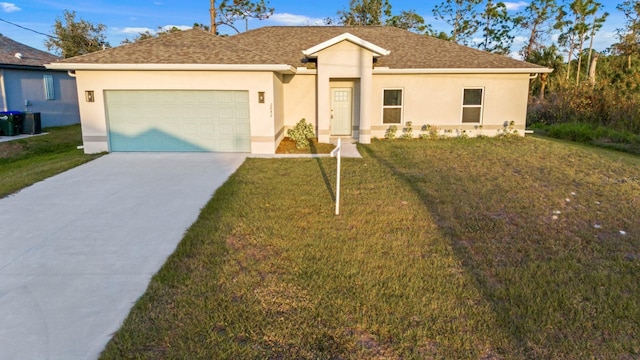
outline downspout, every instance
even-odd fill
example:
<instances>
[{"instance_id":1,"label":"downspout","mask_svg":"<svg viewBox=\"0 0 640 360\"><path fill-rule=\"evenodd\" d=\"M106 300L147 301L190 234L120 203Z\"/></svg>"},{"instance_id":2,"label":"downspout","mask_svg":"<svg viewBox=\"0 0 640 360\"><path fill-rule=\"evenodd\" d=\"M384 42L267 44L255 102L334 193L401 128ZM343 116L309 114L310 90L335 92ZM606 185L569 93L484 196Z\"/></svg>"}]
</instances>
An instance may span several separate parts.
<instances>
[{"instance_id":1,"label":"downspout","mask_svg":"<svg viewBox=\"0 0 640 360\"><path fill-rule=\"evenodd\" d=\"M68 70L67 73L70 77L75 78L76 78L76 74L75 70Z\"/></svg>"},{"instance_id":2,"label":"downspout","mask_svg":"<svg viewBox=\"0 0 640 360\"><path fill-rule=\"evenodd\" d=\"M5 80L5 73L4 69L0 69L0 90L3 102L3 111L8 111L8 101L6 93Z\"/></svg>"},{"instance_id":3,"label":"downspout","mask_svg":"<svg viewBox=\"0 0 640 360\"><path fill-rule=\"evenodd\" d=\"M529 76L529 79L532 80L537 78L539 74L540 73L536 73L534 74Z\"/></svg>"}]
</instances>

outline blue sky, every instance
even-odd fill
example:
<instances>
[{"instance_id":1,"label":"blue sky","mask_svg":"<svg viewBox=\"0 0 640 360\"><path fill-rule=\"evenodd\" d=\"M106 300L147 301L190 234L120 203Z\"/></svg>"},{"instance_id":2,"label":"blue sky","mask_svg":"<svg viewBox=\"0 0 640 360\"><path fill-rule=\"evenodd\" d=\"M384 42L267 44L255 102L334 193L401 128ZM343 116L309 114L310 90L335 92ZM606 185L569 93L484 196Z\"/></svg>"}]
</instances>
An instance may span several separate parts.
<instances>
[{"instance_id":1,"label":"blue sky","mask_svg":"<svg viewBox=\"0 0 640 360\"><path fill-rule=\"evenodd\" d=\"M209 0L70 0L66 1L44 0L20 1L0 2L0 18L40 32L50 34L56 17L61 17L64 10L75 10L78 17L93 23L102 23L108 26L106 34L111 46L117 46L126 38L133 38L137 33L166 26L191 27L194 22L209 24ZM349 0L300 1L282 0L271 0L270 5L276 9L274 14L269 20L249 22L249 29L270 25L321 25L324 18L336 16L337 11L348 7ZM614 7L623 0L603 0L605 10L611 14L602 30L595 37L595 49L603 50L615 41L615 29L623 25L623 17ZM414 1L404 0L390 0L394 13L404 10L414 10L421 15L437 30L450 31L447 25L434 19L431 9L443 0ZM43 44L46 37L0 21L0 33L19 42L39 49L46 50ZM527 0L513 0L505 3L514 11L527 5ZM513 49L521 48L521 39L517 38ZM233 33L231 29L220 27L221 32ZM239 24L240 28L244 28L244 24Z\"/></svg>"}]
</instances>

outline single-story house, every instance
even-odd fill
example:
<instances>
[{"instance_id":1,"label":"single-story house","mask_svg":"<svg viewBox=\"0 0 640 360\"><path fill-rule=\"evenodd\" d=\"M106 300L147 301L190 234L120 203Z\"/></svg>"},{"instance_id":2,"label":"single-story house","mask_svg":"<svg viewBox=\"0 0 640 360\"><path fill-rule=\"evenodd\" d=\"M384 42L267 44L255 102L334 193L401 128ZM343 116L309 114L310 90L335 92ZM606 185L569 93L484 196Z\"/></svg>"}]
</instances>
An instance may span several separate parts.
<instances>
[{"instance_id":1,"label":"single-story house","mask_svg":"<svg viewBox=\"0 0 640 360\"><path fill-rule=\"evenodd\" d=\"M85 152L120 151L219 151L273 154L287 130L303 118L313 125L320 142L327 142L336 137L344 137L368 144L372 137L383 137L391 125L401 128L412 122L415 136L427 124L444 132L464 131L471 136L478 134L493 135L508 122L523 134L530 79L537 74L552 71L543 67L392 27L355 27L305 26L300 27L265 27L228 37L219 37L197 29L184 31L48 64L49 69L74 71L77 80Z\"/></svg>"},{"instance_id":2,"label":"single-story house","mask_svg":"<svg viewBox=\"0 0 640 360\"><path fill-rule=\"evenodd\" d=\"M48 53L17 42L4 36L0 35L0 110L5 111L18 111L39 112L41 117L41 123L43 127L66 125L80 123L80 118L76 82L65 70L46 69L45 64L58 61L58 57Z\"/></svg>"}]
</instances>

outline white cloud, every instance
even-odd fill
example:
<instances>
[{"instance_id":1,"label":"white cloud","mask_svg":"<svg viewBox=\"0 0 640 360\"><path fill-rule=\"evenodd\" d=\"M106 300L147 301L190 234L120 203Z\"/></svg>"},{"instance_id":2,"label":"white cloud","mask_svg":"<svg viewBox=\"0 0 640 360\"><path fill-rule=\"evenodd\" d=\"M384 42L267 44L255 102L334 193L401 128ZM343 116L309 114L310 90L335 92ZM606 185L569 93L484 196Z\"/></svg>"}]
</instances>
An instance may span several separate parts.
<instances>
[{"instance_id":1,"label":"white cloud","mask_svg":"<svg viewBox=\"0 0 640 360\"><path fill-rule=\"evenodd\" d=\"M146 32L155 33L155 30L150 28L142 27L128 27L121 29L117 30L117 32L125 34L137 34Z\"/></svg>"},{"instance_id":2,"label":"white cloud","mask_svg":"<svg viewBox=\"0 0 640 360\"><path fill-rule=\"evenodd\" d=\"M519 60L524 60L522 56L519 52L515 51L512 51L508 56L514 59Z\"/></svg>"},{"instance_id":3,"label":"white cloud","mask_svg":"<svg viewBox=\"0 0 640 360\"><path fill-rule=\"evenodd\" d=\"M324 25L324 20L320 18L313 18L302 15L298 15L286 13L276 13L269 17L269 21L282 25L290 26L299 25Z\"/></svg>"},{"instance_id":4,"label":"white cloud","mask_svg":"<svg viewBox=\"0 0 640 360\"><path fill-rule=\"evenodd\" d=\"M529 39L523 36L515 36L513 42L513 46L522 45Z\"/></svg>"},{"instance_id":5,"label":"white cloud","mask_svg":"<svg viewBox=\"0 0 640 360\"><path fill-rule=\"evenodd\" d=\"M158 1L154 1L154 2L153 4L157 6L163 5L163 2Z\"/></svg>"},{"instance_id":6,"label":"white cloud","mask_svg":"<svg viewBox=\"0 0 640 360\"><path fill-rule=\"evenodd\" d=\"M186 30L194 28L192 27L194 26L180 25L166 25L162 27L162 30L169 30L175 27L181 30Z\"/></svg>"},{"instance_id":7,"label":"white cloud","mask_svg":"<svg viewBox=\"0 0 640 360\"><path fill-rule=\"evenodd\" d=\"M22 9L18 7L13 3L4 2L0 2L0 8L1 8L3 12L9 13L14 12L21 11Z\"/></svg>"},{"instance_id":8,"label":"white cloud","mask_svg":"<svg viewBox=\"0 0 640 360\"><path fill-rule=\"evenodd\" d=\"M520 2L504 2L505 5L507 10L511 11L515 11L519 10L524 7L530 4L527 4L529 3L522 1L518 1Z\"/></svg>"}]
</instances>

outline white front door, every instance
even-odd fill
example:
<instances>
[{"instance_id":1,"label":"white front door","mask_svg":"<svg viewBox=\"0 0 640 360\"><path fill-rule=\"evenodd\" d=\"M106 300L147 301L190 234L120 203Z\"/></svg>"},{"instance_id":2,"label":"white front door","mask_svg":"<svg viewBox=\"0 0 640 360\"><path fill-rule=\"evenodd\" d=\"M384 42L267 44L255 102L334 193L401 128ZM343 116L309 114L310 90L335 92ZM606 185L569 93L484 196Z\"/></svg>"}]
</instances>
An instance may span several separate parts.
<instances>
[{"instance_id":1,"label":"white front door","mask_svg":"<svg viewBox=\"0 0 640 360\"><path fill-rule=\"evenodd\" d=\"M343 136L346 135L351 135L352 131L353 103L352 88L331 88L331 135Z\"/></svg>"}]
</instances>

